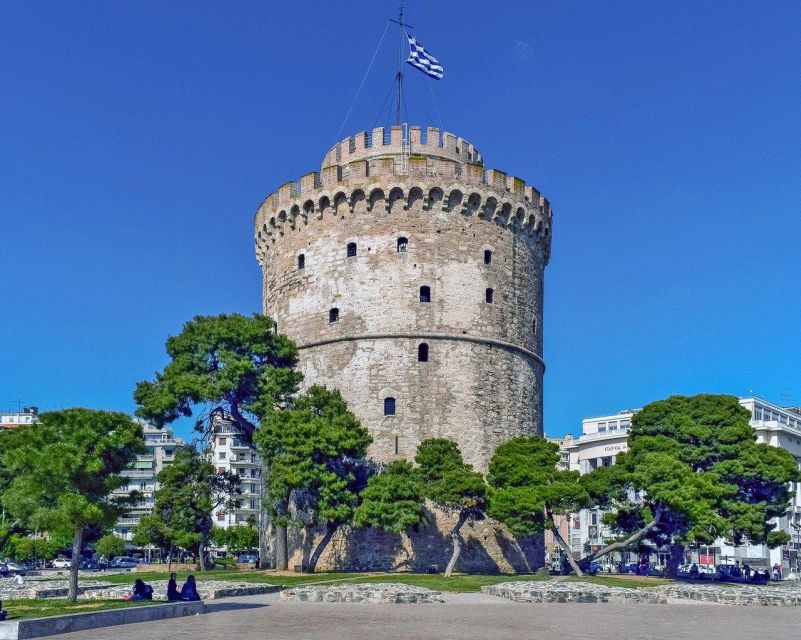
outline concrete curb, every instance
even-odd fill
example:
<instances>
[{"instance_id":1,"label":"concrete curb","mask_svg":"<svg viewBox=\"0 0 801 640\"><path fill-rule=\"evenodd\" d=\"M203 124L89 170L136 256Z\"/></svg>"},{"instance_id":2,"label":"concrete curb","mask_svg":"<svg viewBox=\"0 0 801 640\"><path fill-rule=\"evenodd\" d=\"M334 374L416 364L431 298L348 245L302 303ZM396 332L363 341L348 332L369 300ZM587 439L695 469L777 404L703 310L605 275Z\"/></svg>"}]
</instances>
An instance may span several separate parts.
<instances>
[{"instance_id":1,"label":"concrete curb","mask_svg":"<svg viewBox=\"0 0 801 640\"><path fill-rule=\"evenodd\" d=\"M160 620L202 614L206 612L206 605L202 602L186 602L168 603L150 606L137 606L103 611L82 613L16 621L8 621L0 623L0 640L20 640L119 625Z\"/></svg>"}]
</instances>

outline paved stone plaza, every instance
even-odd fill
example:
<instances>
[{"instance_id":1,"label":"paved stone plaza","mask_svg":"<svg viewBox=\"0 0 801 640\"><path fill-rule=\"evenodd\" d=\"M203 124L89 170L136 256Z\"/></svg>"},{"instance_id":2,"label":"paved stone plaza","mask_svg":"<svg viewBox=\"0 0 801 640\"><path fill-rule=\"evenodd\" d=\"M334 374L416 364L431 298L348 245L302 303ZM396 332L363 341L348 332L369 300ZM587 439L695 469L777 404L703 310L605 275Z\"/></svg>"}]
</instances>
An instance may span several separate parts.
<instances>
[{"instance_id":1,"label":"paved stone plaza","mask_svg":"<svg viewBox=\"0 0 801 640\"><path fill-rule=\"evenodd\" d=\"M692 640L723 637L727 640L744 640L797 637L801 631L801 607L738 607L698 604L627 605L603 604L520 604L484 594L445 594L445 604L405 605L288 602L279 600L277 594L237 598L209 603L210 613L194 617L108 628L60 636L64 640L141 640L215 640L234 637L238 640L378 640L404 638L446 640L479 637L483 640L539 639L558 640L583 640L589 637L599 640L655 639Z\"/></svg>"}]
</instances>

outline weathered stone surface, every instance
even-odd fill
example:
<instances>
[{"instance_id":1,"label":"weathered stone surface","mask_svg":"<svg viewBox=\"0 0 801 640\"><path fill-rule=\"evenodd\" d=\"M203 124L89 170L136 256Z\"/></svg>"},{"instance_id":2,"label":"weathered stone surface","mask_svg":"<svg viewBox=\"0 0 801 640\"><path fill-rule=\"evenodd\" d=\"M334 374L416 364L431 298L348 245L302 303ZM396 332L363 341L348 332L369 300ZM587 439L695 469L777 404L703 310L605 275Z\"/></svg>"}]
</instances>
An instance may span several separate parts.
<instances>
[{"instance_id":1,"label":"weathered stone surface","mask_svg":"<svg viewBox=\"0 0 801 640\"><path fill-rule=\"evenodd\" d=\"M18 586L3 579L0 583L0 600L51 598L66 598L68 591L67 581L58 580L35 582L29 582L22 586ZM197 582L197 589L203 600L208 600L229 597L271 593L281 590L281 586L244 582L211 580ZM114 584L90 581L81 581L79 588L79 596L88 599L121 599L132 592L133 577L130 584ZM149 583L154 588L153 601L166 601L167 581L161 580Z\"/></svg>"},{"instance_id":2,"label":"weathered stone surface","mask_svg":"<svg viewBox=\"0 0 801 640\"><path fill-rule=\"evenodd\" d=\"M523 581L503 583L481 587L484 593L510 599L516 602L539 603L637 603L658 604L667 603L667 595L650 589L633 589L603 586L594 584L573 582L534 582Z\"/></svg>"},{"instance_id":3,"label":"weathered stone surface","mask_svg":"<svg viewBox=\"0 0 801 640\"><path fill-rule=\"evenodd\" d=\"M547 603L616 603L627 604L636 603L659 604L687 601L742 606L801 606L801 584L784 584L775 586L737 585L685 583L635 589L576 582L534 582L520 581L482 587L484 593L510 599L516 602Z\"/></svg>"},{"instance_id":4,"label":"weathered stone surface","mask_svg":"<svg viewBox=\"0 0 801 640\"><path fill-rule=\"evenodd\" d=\"M420 587L397 583L361 583L357 584L323 585L311 585L288 588L281 592L280 598L285 601L340 603L345 602L383 604L404 604L413 603L417 604L438 603L444 602L439 592Z\"/></svg>"}]
</instances>

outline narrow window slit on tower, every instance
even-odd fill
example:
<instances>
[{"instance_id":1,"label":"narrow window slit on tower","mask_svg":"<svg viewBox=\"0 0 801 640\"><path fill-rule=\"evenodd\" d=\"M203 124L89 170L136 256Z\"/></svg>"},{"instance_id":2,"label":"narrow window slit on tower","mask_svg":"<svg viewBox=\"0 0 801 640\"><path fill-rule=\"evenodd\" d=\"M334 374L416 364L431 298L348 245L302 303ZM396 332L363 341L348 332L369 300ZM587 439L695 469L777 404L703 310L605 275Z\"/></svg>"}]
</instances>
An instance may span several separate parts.
<instances>
[{"instance_id":1,"label":"narrow window slit on tower","mask_svg":"<svg viewBox=\"0 0 801 640\"><path fill-rule=\"evenodd\" d=\"M485 299L486 303L493 303L494 294L494 290L491 288L487 288L485 294Z\"/></svg>"},{"instance_id":2,"label":"narrow window slit on tower","mask_svg":"<svg viewBox=\"0 0 801 640\"><path fill-rule=\"evenodd\" d=\"M490 250L485 250L484 253L484 264L487 265L491 264L492 260L492 251Z\"/></svg>"},{"instance_id":3,"label":"narrow window slit on tower","mask_svg":"<svg viewBox=\"0 0 801 640\"><path fill-rule=\"evenodd\" d=\"M357 254L357 244L354 242L352 242L347 244L347 257L355 257Z\"/></svg>"},{"instance_id":4,"label":"narrow window slit on tower","mask_svg":"<svg viewBox=\"0 0 801 640\"><path fill-rule=\"evenodd\" d=\"M431 303L431 290L429 286L421 286L419 292L419 298L421 303Z\"/></svg>"},{"instance_id":5,"label":"narrow window slit on tower","mask_svg":"<svg viewBox=\"0 0 801 640\"><path fill-rule=\"evenodd\" d=\"M403 253L407 252L408 248L408 239L404 237L399 237L397 240L397 253Z\"/></svg>"},{"instance_id":6,"label":"narrow window slit on tower","mask_svg":"<svg viewBox=\"0 0 801 640\"><path fill-rule=\"evenodd\" d=\"M426 343L421 343L418 347L418 362L428 362L429 358L429 345Z\"/></svg>"},{"instance_id":7,"label":"narrow window slit on tower","mask_svg":"<svg viewBox=\"0 0 801 640\"><path fill-rule=\"evenodd\" d=\"M384 399L384 416L392 416L396 415L396 402L394 397L388 397Z\"/></svg>"},{"instance_id":8,"label":"narrow window slit on tower","mask_svg":"<svg viewBox=\"0 0 801 640\"><path fill-rule=\"evenodd\" d=\"M300 269L304 269L305 267L305 254L299 254L297 257L297 268Z\"/></svg>"},{"instance_id":9,"label":"narrow window slit on tower","mask_svg":"<svg viewBox=\"0 0 801 640\"><path fill-rule=\"evenodd\" d=\"M334 323L338 322L339 318L339 309L337 308L331 308L329 311L329 323Z\"/></svg>"},{"instance_id":10,"label":"narrow window slit on tower","mask_svg":"<svg viewBox=\"0 0 801 640\"><path fill-rule=\"evenodd\" d=\"M395 455L399 455L399 436L395 434L394 439L394 451Z\"/></svg>"}]
</instances>

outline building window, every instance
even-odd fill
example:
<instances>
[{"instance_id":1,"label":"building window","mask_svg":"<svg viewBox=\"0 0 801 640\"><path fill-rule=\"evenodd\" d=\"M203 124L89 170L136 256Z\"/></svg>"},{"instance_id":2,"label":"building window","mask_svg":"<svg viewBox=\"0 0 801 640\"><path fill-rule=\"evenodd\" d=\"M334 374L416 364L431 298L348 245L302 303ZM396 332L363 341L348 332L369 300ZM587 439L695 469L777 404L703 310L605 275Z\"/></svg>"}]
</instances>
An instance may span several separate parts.
<instances>
[{"instance_id":1,"label":"building window","mask_svg":"<svg viewBox=\"0 0 801 640\"><path fill-rule=\"evenodd\" d=\"M429 286L421 286L419 291L420 303L431 303L431 290Z\"/></svg>"},{"instance_id":2,"label":"building window","mask_svg":"<svg viewBox=\"0 0 801 640\"><path fill-rule=\"evenodd\" d=\"M219 452L218 456L219 460L225 460L226 458L226 452Z\"/></svg>"},{"instance_id":3,"label":"building window","mask_svg":"<svg viewBox=\"0 0 801 640\"><path fill-rule=\"evenodd\" d=\"M395 434L394 439L394 451L395 455L399 455L399 436Z\"/></svg>"},{"instance_id":4,"label":"building window","mask_svg":"<svg viewBox=\"0 0 801 640\"><path fill-rule=\"evenodd\" d=\"M227 441L225 437L220 437L219 440L219 444L222 445L226 445L226 443Z\"/></svg>"},{"instance_id":5,"label":"building window","mask_svg":"<svg viewBox=\"0 0 801 640\"><path fill-rule=\"evenodd\" d=\"M537 318L534 318L533 323L533 333L536 338L537 332Z\"/></svg>"},{"instance_id":6,"label":"building window","mask_svg":"<svg viewBox=\"0 0 801 640\"><path fill-rule=\"evenodd\" d=\"M337 308L331 308L329 311L329 323L334 323L338 322L339 318L339 309Z\"/></svg>"},{"instance_id":7,"label":"building window","mask_svg":"<svg viewBox=\"0 0 801 640\"><path fill-rule=\"evenodd\" d=\"M484 253L484 264L487 265L491 264L492 260L492 251L490 250L485 250Z\"/></svg>"},{"instance_id":8,"label":"building window","mask_svg":"<svg viewBox=\"0 0 801 640\"><path fill-rule=\"evenodd\" d=\"M217 473L223 473L225 472L225 468L223 467L218 467L217 471L219 472Z\"/></svg>"},{"instance_id":9,"label":"building window","mask_svg":"<svg viewBox=\"0 0 801 640\"><path fill-rule=\"evenodd\" d=\"M485 292L485 299L486 303L493 303L494 295L494 290L491 288L487 288Z\"/></svg>"},{"instance_id":10,"label":"building window","mask_svg":"<svg viewBox=\"0 0 801 640\"><path fill-rule=\"evenodd\" d=\"M217 520L220 521L224 521L225 519L225 514L221 512L217 514Z\"/></svg>"},{"instance_id":11,"label":"building window","mask_svg":"<svg viewBox=\"0 0 801 640\"><path fill-rule=\"evenodd\" d=\"M299 254L297 257L297 268L300 269L304 269L305 267L305 254Z\"/></svg>"},{"instance_id":12,"label":"building window","mask_svg":"<svg viewBox=\"0 0 801 640\"><path fill-rule=\"evenodd\" d=\"M408 239L404 237L399 237L397 240L397 252L402 253L407 252L408 248Z\"/></svg>"},{"instance_id":13,"label":"building window","mask_svg":"<svg viewBox=\"0 0 801 640\"><path fill-rule=\"evenodd\" d=\"M598 516L597 512L592 512L591 514L591 518L590 522L593 526L597 525Z\"/></svg>"},{"instance_id":14,"label":"building window","mask_svg":"<svg viewBox=\"0 0 801 640\"><path fill-rule=\"evenodd\" d=\"M255 463L256 461L256 456L255 454L251 454L251 463Z\"/></svg>"},{"instance_id":15,"label":"building window","mask_svg":"<svg viewBox=\"0 0 801 640\"><path fill-rule=\"evenodd\" d=\"M617 421L610 421L608 424L608 429L609 431L613 431L617 430Z\"/></svg>"},{"instance_id":16,"label":"building window","mask_svg":"<svg viewBox=\"0 0 801 640\"><path fill-rule=\"evenodd\" d=\"M396 402L394 397L388 397L384 399L384 416L392 416L396 415Z\"/></svg>"},{"instance_id":17,"label":"building window","mask_svg":"<svg viewBox=\"0 0 801 640\"><path fill-rule=\"evenodd\" d=\"M598 425L598 432L606 432L606 422L599 422Z\"/></svg>"},{"instance_id":18,"label":"building window","mask_svg":"<svg viewBox=\"0 0 801 640\"><path fill-rule=\"evenodd\" d=\"M357 254L357 244L354 242L352 242L347 244L347 257L355 257Z\"/></svg>"},{"instance_id":19,"label":"building window","mask_svg":"<svg viewBox=\"0 0 801 640\"><path fill-rule=\"evenodd\" d=\"M429 356L429 345L426 343L421 343L418 347L418 356L417 358L419 362L428 362Z\"/></svg>"}]
</instances>

